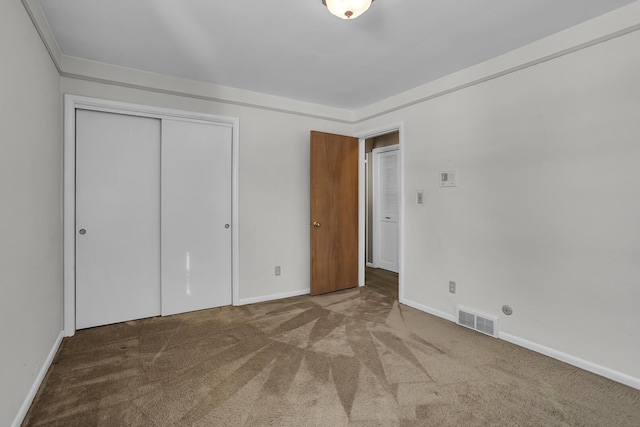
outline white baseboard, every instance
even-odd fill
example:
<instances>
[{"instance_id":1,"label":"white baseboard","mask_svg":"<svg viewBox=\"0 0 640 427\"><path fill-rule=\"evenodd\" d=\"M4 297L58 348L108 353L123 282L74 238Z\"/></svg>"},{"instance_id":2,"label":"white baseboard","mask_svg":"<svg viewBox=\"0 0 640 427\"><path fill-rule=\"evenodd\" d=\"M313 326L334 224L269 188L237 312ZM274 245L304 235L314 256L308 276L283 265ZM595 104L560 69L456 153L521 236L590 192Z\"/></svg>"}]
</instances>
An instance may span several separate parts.
<instances>
[{"instance_id":1,"label":"white baseboard","mask_svg":"<svg viewBox=\"0 0 640 427\"><path fill-rule=\"evenodd\" d=\"M559 351L527 340L507 333L500 332L498 338L533 351L550 357L571 365L604 377L636 389L640 390L640 379L588 361L579 358ZM419 310L456 323L456 316L404 299L400 299L401 303Z\"/></svg>"},{"instance_id":2,"label":"white baseboard","mask_svg":"<svg viewBox=\"0 0 640 427\"><path fill-rule=\"evenodd\" d=\"M403 304L424 312L431 314L449 321L456 322L456 317L447 313L434 309L412 301L403 298L398 301Z\"/></svg>"},{"instance_id":3,"label":"white baseboard","mask_svg":"<svg viewBox=\"0 0 640 427\"><path fill-rule=\"evenodd\" d=\"M30 407L49 369L58 350L64 336L64 332L61 331L36 377L12 424L12 427L20 427L25 418Z\"/></svg>"},{"instance_id":4,"label":"white baseboard","mask_svg":"<svg viewBox=\"0 0 640 427\"><path fill-rule=\"evenodd\" d=\"M236 305L238 306L263 302L292 297L297 296L306 295L310 293L308 289L304 289L306 290L301 290L293 291L285 293L268 295L257 297L241 299L239 301Z\"/></svg>"},{"instance_id":5,"label":"white baseboard","mask_svg":"<svg viewBox=\"0 0 640 427\"><path fill-rule=\"evenodd\" d=\"M539 344L505 333L499 332L499 338L506 341L558 360L577 367L612 380L640 390L640 379L588 361L579 358Z\"/></svg>"},{"instance_id":6,"label":"white baseboard","mask_svg":"<svg viewBox=\"0 0 640 427\"><path fill-rule=\"evenodd\" d=\"M372 268L374 268L374 264L371 262L366 262L366 266Z\"/></svg>"}]
</instances>

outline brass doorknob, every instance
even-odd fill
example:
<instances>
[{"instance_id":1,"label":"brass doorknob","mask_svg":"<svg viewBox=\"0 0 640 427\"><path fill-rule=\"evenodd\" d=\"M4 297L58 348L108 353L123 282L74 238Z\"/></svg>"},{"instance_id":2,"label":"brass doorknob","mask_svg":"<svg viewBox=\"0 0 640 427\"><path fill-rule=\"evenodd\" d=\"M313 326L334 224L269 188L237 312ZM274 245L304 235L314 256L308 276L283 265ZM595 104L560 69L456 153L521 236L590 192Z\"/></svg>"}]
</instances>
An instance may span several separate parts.
<instances>
[{"instance_id":1,"label":"brass doorknob","mask_svg":"<svg viewBox=\"0 0 640 427\"><path fill-rule=\"evenodd\" d=\"M320 227L321 224L319 222L315 221L314 221L312 225L317 228Z\"/></svg>"}]
</instances>

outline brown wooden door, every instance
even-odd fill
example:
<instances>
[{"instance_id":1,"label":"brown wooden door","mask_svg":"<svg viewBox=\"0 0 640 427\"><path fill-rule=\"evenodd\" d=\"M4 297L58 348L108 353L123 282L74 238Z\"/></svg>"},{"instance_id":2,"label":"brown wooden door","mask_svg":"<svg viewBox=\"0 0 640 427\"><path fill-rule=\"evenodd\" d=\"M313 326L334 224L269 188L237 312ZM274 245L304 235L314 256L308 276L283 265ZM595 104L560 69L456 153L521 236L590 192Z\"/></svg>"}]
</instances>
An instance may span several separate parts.
<instances>
[{"instance_id":1,"label":"brown wooden door","mask_svg":"<svg viewBox=\"0 0 640 427\"><path fill-rule=\"evenodd\" d=\"M358 285L358 138L311 131L311 199L311 294L315 295L354 287Z\"/></svg>"}]
</instances>

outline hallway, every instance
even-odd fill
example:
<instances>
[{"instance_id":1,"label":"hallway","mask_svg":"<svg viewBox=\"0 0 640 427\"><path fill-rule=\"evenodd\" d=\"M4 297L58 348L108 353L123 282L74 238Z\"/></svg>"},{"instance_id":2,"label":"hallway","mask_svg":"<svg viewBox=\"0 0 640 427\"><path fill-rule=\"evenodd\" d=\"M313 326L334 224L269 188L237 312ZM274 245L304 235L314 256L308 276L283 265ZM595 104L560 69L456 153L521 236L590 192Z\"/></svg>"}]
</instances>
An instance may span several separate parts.
<instances>
[{"instance_id":1,"label":"hallway","mask_svg":"<svg viewBox=\"0 0 640 427\"><path fill-rule=\"evenodd\" d=\"M366 267L365 272L365 286L388 297L398 300L398 274L384 269L376 268Z\"/></svg>"}]
</instances>

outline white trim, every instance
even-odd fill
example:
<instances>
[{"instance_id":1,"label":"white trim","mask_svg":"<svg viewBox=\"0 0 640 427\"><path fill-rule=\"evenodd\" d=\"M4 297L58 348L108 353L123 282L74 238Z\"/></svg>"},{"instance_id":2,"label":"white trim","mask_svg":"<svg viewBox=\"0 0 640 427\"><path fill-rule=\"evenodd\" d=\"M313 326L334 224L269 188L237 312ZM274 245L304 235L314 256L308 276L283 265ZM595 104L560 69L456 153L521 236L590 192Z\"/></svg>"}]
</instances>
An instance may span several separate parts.
<instances>
[{"instance_id":1,"label":"white trim","mask_svg":"<svg viewBox=\"0 0 640 427\"><path fill-rule=\"evenodd\" d=\"M237 118L221 116L204 113L193 112L184 110L172 109L124 102L81 96L77 95L65 94L65 103L70 102L73 104L73 110L78 108L89 110L141 116L145 117L163 119L174 119L209 122L213 122L222 125L226 125L231 127L237 124L238 120Z\"/></svg>"},{"instance_id":2,"label":"white trim","mask_svg":"<svg viewBox=\"0 0 640 427\"><path fill-rule=\"evenodd\" d=\"M240 298L240 254L239 245L240 239L239 228L239 182L240 154L239 147L240 143L239 128L239 118L232 118L233 122L232 137L232 230L231 228L232 235L232 305L237 305Z\"/></svg>"},{"instance_id":3,"label":"white trim","mask_svg":"<svg viewBox=\"0 0 640 427\"><path fill-rule=\"evenodd\" d=\"M127 103L65 94L64 99L64 218L63 232L64 252L64 332L65 336L73 336L75 332L75 152L75 109L83 109L141 116L161 119L167 118L201 122L214 123L232 128L232 263L232 304L237 305L239 300L239 215L238 211L239 199L239 119L235 118Z\"/></svg>"},{"instance_id":4,"label":"white trim","mask_svg":"<svg viewBox=\"0 0 640 427\"><path fill-rule=\"evenodd\" d=\"M404 126L401 122L398 128L399 133L400 159L400 199L400 207L399 214L400 218L399 233L399 261L398 259L399 267L399 298L404 299L404 293L405 289L404 280L404 247L405 225L405 198L404 194L405 186L405 159L404 152L405 154L404 135Z\"/></svg>"},{"instance_id":5,"label":"white trim","mask_svg":"<svg viewBox=\"0 0 640 427\"><path fill-rule=\"evenodd\" d=\"M400 303L416 309L435 316L443 319L448 320L456 324L456 318L455 316L432 308L403 298L403 299L399 300Z\"/></svg>"},{"instance_id":6,"label":"white trim","mask_svg":"<svg viewBox=\"0 0 640 427\"><path fill-rule=\"evenodd\" d=\"M287 292L278 294L265 295L263 296L240 299L237 304L233 304L239 306L264 302L304 295L309 295L309 289L300 290Z\"/></svg>"},{"instance_id":7,"label":"white trim","mask_svg":"<svg viewBox=\"0 0 640 427\"><path fill-rule=\"evenodd\" d=\"M61 331L55 341L49 353L37 375L18 412L11 426L13 427L17 427L21 426L36 395L47 373L60 346L65 333Z\"/></svg>"},{"instance_id":8,"label":"white trim","mask_svg":"<svg viewBox=\"0 0 640 427\"><path fill-rule=\"evenodd\" d=\"M507 333L499 332L499 338L503 340L519 346L550 357L560 361L623 384L636 389L640 390L640 378L636 378L631 376L577 357L527 340Z\"/></svg>"},{"instance_id":9,"label":"white trim","mask_svg":"<svg viewBox=\"0 0 640 427\"><path fill-rule=\"evenodd\" d=\"M22 0L23 5L41 39L51 58L53 63L59 74L62 74L61 64L63 56L47 19L42 9L40 1L35 0Z\"/></svg>"},{"instance_id":10,"label":"white trim","mask_svg":"<svg viewBox=\"0 0 640 427\"><path fill-rule=\"evenodd\" d=\"M365 286L365 255L366 237L365 233L366 215L365 201L366 201L365 193L366 189L365 182L366 177L365 175L366 167L365 144L364 139L360 138L358 144L358 286Z\"/></svg>"},{"instance_id":11,"label":"white trim","mask_svg":"<svg viewBox=\"0 0 640 427\"><path fill-rule=\"evenodd\" d=\"M354 136L363 140L363 141L370 138L374 138L383 135L391 133L398 130L402 134L403 122L398 122L387 125L367 130L360 131L355 133Z\"/></svg>"},{"instance_id":12,"label":"white trim","mask_svg":"<svg viewBox=\"0 0 640 427\"><path fill-rule=\"evenodd\" d=\"M75 332L75 117L76 101L71 97L65 94L64 117L64 150L63 173L63 259L64 266L63 271L63 328L65 336L73 336Z\"/></svg>"},{"instance_id":13,"label":"white trim","mask_svg":"<svg viewBox=\"0 0 640 427\"><path fill-rule=\"evenodd\" d=\"M404 222L405 222L404 209L404 122L398 122L389 125L357 132L353 135L359 139L359 168L362 172L359 178L362 183L359 187L360 221L359 222L359 265L362 283L364 285L365 263L365 242L364 215L365 187L364 185L365 139L372 138L397 131L399 135L399 140L400 168L399 174L400 180L399 197L399 246L398 263L399 283L398 287L399 293L399 301L402 302L404 295Z\"/></svg>"},{"instance_id":14,"label":"white trim","mask_svg":"<svg viewBox=\"0 0 640 427\"><path fill-rule=\"evenodd\" d=\"M371 225L369 222L369 217L370 211L368 198L371 185L369 182L369 175L371 168L371 163L367 157L366 148L366 144L365 147L362 151L362 155L364 156L364 178L362 179L364 188L363 192L364 196L364 201L359 200L359 204L362 203L364 214L364 226L361 226L361 231L363 231L365 235L363 240L364 242L364 250L365 272L365 282L366 280L366 267L373 267L373 263L368 261L369 257L373 260L373 255L368 253L369 245L369 230L371 229Z\"/></svg>"}]
</instances>

